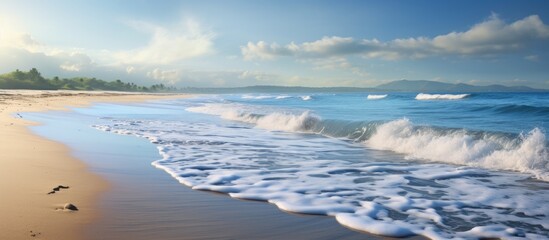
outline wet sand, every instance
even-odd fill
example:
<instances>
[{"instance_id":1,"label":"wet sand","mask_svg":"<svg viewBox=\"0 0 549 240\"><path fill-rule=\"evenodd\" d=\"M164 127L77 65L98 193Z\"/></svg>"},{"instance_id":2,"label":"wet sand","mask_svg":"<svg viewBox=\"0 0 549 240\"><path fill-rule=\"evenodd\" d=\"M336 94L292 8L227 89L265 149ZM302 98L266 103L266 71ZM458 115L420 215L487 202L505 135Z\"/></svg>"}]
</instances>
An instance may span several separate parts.
<instances>
[{"instance_id":1,"label":"wet sand","mask_svg":"<svg viewBox=\"0 0 549 240\"><path fill-rule=\"evenodd\" d=\"M86 164L70 156L68 148L61 144L36 136L29 131L28 127L37 124L23 118L20 112L28 112L54 110L61 110L68 106L85 106L93 102L135 102L168 97L173 98L178 96L167 96L102 92L35 91L21 90L0 90L0 202L0 239L82 239L84 228L97 218L98 208L97 202L100 194L108 189L108 183L97 175L89 172ZM79 211L61 210L66 203L73 203Z\"/></svg>"}]
</instances>

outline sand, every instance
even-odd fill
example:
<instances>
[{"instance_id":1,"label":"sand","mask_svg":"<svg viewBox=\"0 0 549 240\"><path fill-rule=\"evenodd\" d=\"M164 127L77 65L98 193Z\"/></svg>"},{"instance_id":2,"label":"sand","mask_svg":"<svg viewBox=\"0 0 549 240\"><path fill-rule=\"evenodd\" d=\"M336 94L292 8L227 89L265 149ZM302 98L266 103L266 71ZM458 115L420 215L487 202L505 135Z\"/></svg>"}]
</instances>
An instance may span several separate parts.
<instances>
[{"instance_id":1,"label":"sand","mask_svg":"<svg viewBox=\"0 0 549 240\"><path fill-rule=\"evenodd\" d=\"M182 95L129 94L110 92L37 91L19 90L0 90L0 239L58 239L83 239L85 226L98 217L98 206L97 201L101 194L110 187L105 180L90 172L85 164L71 156L68 148L61 144L44 139L33 134L27 128L35 123L26 120L16 113L65 109L69 106L86 106L93 102L136 102L155 99L186 97ZM67 203L73 204L78 210L63 209Z\"/></svg>"},{"instance_id":2,"label":"sand","mask_svg":"<svg viewBox=\"0 0 549 240\"><path fill-rule=\"evenodd\" d=\"M106 134L99 131L76 129L86 136L70 149L63 144L42 138L30 132L29 127L37 124L25 119L18 113L35 111L62 110L68 107L84 107L96 102L136 102L155 99L188 97L188 95L141 95L106 92L16 91L0 91L0 193L0 239L69 239L73 240L88 239L252 239L388 239L384 237L349 230L338 224L333 217L288 214L265 202L241 201L231 198L226 195L192 190L180 184L164 172L151 166L150 161L159 157L156 148L145 140L129 136L113 135L106 138L95 138L91 135ZM69 123L63 132L56 132L57 136L74 133ZM119 141L119 137L128 137L123 141ZM70 153L78 155L78 159L72 157ZM421 237L413 237L409 239L425 239Z\"/></svg>"}]
</instances>

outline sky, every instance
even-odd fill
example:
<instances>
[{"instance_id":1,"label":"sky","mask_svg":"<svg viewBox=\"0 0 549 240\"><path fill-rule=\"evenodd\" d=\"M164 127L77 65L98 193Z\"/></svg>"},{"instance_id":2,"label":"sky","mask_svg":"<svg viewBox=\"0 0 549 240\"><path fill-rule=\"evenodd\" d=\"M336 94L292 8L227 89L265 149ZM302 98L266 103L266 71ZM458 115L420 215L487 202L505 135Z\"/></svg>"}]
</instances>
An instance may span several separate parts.
<instances>
[{"instance_id":1,"label":"sky","mask_svg":"<svg viewBox=\"0 0 549 240\"><path fill-rule=\"evenodd\" d=\"M347 0L257 1L218 1L204 0L198 1L108 0L98 1L66 0L0 0L0 73L36 68L46 77L94 77L106 80L119 80L145 85L161 83L181 87L232 87L258 85L312 86L317 87L342 86L370 87L396 80L431 80L452 83L465 83L479 85L501 84L511 86L519 85L549 89L549 1L539 0L453 1L417 0L351 1Z\"/></svg>"}]
</instances>

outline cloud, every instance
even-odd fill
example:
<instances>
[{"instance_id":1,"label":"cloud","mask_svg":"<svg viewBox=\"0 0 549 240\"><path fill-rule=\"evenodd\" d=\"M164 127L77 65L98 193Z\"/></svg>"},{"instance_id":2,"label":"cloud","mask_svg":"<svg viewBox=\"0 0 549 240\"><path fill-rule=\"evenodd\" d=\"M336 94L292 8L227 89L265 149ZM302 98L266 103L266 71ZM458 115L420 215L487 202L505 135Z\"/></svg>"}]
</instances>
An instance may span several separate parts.
<instances>
[{"instance_id":1,"label":"cloud","mask_svg":"<svg viewBox=\"0 0 549 240\"><path fill-rule=\"evenodd\" d=\"M266 83L270 82L275 81L277 80L278 76L272 74L264 73L266 72L251 71L245 70L247 71L243 71L238 75L238 79L247 80L254 80L260 83Z\"/></svg>"},{"instance_id":2,"label":"cloud","mask_svg":"<svg viewBox=\"0 0 549 240\"><path fill-rule=\"evenodd\" d=\"M60 68L66 71L78 72L87 67L93 66L94 64L92 60L88 55L78 52L71 52L69 53L65 52L61 52L54 55L53 56L63 61L63 63L59 65Z\"/></svg>"},{"instance_id":3,"label":"cloud","mask_svg":"<svg viewBox=\"0 0 549 240\"><path fill-rule=\"evenodd\" d=\"M37 68L47 76L61 76L65 77L84 76L92 76L105 79L122 79L130 73L133 77L128 80L147 85L154 83L151 80L174 84L181 80L181 66L177 66L179 61L208 54L213 52L213 39L216 34L203 30L197 22L189 21L183 22L172 28L166 28L142 22L132 22L133 26L146 31L151 36L149 43L140 48L126 51L106 50L98 51L66 47L57 47L43 44L33 36L16 28L8 28L1 18L0 20L0 71L5 72L21 69ZM166 66L174 62L174 66Z\"/></svg>"},{"instance_id":4,"label":"cloud","mask_svg":"<svg viewBox=\"0 0 549 240\"><path fill-rule=\"evenodd\" d=\"M126 72L127 74L131 74L136 71L135 67L131 66L127 66L129 67L126 67Z\"/></svg>"},{"instance_id":5,"label":"cloud","mask_svg":"<svg viewBox=\"0 0 549 240\"><path fill-rule=\"evenodd\" d=\"M292 42L284 46L274 43L269 44L263 41L255 43L249 41L246 46L241 46L241 52L245 60L259 59L268 60L284 56L291 56L299 58L320 58L356 55L368 58L378 58L387 60L412 59L440 56L489 56L503 54L526 48L531 42L549 39L549 26L544 24L538 15L532 15L511 23L507 24L495 14L486 20L473 26L469 30L462 32L453 32L443 35L439 35L432 38L422 37L399 39L383 42L376 39L364 39L360 40L348 37L347 38L335 36L329 37L324 37L320 40L298 44Z\"/></svg>"},{"instance_id":6,"label":"cloud","mask_svg":"<svg viewBox=\"0 0 549 240\"><path fill-rule=\"evenodd\" d=\"M78 72L85 68L89 68L93 67L94 63L89 56L75 49L63 49L45 45L41 43L28 33L12 31L5 29L1 29L0 34L0 58L6 61L3 65L11 65L15 62L19 62L23 66L30 62L38 65L32 67L37 67L45 65L54 66L61 70L72 72ZM36 63L40 61L48 63Z\"/></svg>"},{"instance_id":7,"label":"cloud","mask_svg":"<svg viewBox=\"0 0 549 240\"><path fill-rule=\"evenodd\" d=\"M37 41L28 33L22 33L14 32L0 31L0 47L8 47L20 49L24 49L30 52L38 52L43 46Z\"/></svg>"},{"instance_id":8,"label":"cloud","mask_svg":"<svg viewBox=\"0 0 549 240\"><path fill-rule=\"evenodd\" d=\"M256 58L263 59L272 59L278 56L288 56L296 54L299 49L299 47L292 42L286 46L282 47L275 43L271 44L270 45L263 41L260 41L257 43L248 42L247 46L241 48L242 53L244 57L244 59L249 60Z\"/></svg>"},{"instance_id":9,"label":"cloud","mask_svg":"<svg viewBox=\"0 0 549 240\"><path fill-rule=\"evenodd\" d=\"M151 71L147 72L147 77L165 82L171 85L173 85L182 79L180 77L180 72L177 70L162 70L158 68L156 68Z\"/></svg>"},{"instance_id":10,"label":"cloud","mask_svg":"<svg viewBox=\"0 0 549 240\"><path fill-rule=\"evenodd\" d=\"M115 56L121 63L128 64L156 65L160 64L164 65L169 64L176 63L180 61L206 55L214 52L213 47L213 40L216 36L213 32L203 30L200 25L196 22L189 20L171 28L167 28L143 22L132 22L135 28L143 29L151 34L151 38L149 42L146 46L140 48L124 51L115 52Z\"/></svg>"},{"instance_id":11,"label":"cloud","mask_svg":"<svg viewBox=\"0 0 549 240\"><path fill-rule=\"evenodd\" d=\"M61 74L59 70L67 72L78 72L84 69L95 69L95 64L90 57L85 54L78 52L55 52L55 53L36 51L27 51L26 49L18 48L0 47L0 57L2 60L2 67L3 71L11 71L14 69L23 69L35 67L54 73L58 75Z\"/></svg>"}]
</instances>

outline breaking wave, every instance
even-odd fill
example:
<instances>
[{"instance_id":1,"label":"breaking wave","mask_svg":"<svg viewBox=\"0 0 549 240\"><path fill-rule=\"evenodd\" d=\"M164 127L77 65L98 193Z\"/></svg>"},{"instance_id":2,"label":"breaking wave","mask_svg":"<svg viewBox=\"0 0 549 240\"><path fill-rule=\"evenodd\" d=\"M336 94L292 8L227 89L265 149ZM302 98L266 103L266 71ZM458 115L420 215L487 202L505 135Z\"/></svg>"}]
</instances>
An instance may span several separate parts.
<instances>
[{"instance_id":1,"label":"breaking wave","mask_svg":"<svg viewBox=\"0 0 549 240\"><path fill-rule=\"evenodd\" d=\"M240 98L245 99L255 99L259 100L264 99L268 99L273 98L273 96L267 95L261 95L257 96L253 95L244 95Z\"/></svg>"},{"instance_id":2,"label":"breaking wave","mask_svg":"<svg viewBox=\"0 0 549 240\"><path fill-rule=\"evenodd\" d=\"M375 95L371 94L367 96L367 99L370 100L376 100L385 98L389 95L386 94L382 95Z\"/></svg>"},{"instance_id":3,"label":"breaking wave","mask_svg":"<svg viewBox=\"0 0 549 240\"><path fill-rule=\"evenodd\" d=\"M414 98L417 100L455 100L462 99L466 98L470 96L470 94L430 94L420 93Z\"/></svg>"},{"instance_id":4,"label":"breaking wave","mask_svg":"<svg viewBox=\"0 0 549 240\"><path fill-rule=\"evenodd\" d=\"M385 123L377 127L375 133L368 139L364 143L369 147L382 150L389 150L407 155L410 158L492 169L503 170L510 170L533 174L538 179L549 181L549 152L545 135L538 127L525 134L514 135L488 132L473 132L465 130L441 129L430 127L421 127L415 126L407 119L400 119Z\"/></svg>"},{"instance_id":5,"label":"breaking wave","mask_svg":"<svg viewBox=\"0 0 549 240\"><path fill-rule=\"evenodd\" d=\"M305 101L308 101L314 99L312 97L307 95L308 96L302 96L301 99Z\"/></svg>"},{"instance_id":6,"label":"breaking wave","mask_svg":"<svg viewBox=\"0 0 549 240\"><path fill-rule=\"evenodd\" d=\"M528 133L514 134L480 131L473 131L462 129L439 128L430 126L417 126L407 119L401 119L385 122L376 121L368 122L333 120L324 120L309 111L299 113L275 112L264 114L254 113L252 109L248 109L242 105L234 105L230 107L225 104L209 104L199 107L186 108L189 111L217 115L224 119L248 123L260 128L275 131L302 132L320 134L331 137L349 139L353 141L363 143L366 147L378 150L387 150L406 155L406 159L445 163L499 170L509 170L532 174L537 178L549 182L549 149L546 136L542 130L535 128Z\"/></svg>"}]
</instances>

